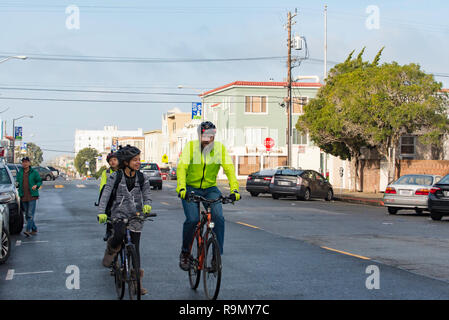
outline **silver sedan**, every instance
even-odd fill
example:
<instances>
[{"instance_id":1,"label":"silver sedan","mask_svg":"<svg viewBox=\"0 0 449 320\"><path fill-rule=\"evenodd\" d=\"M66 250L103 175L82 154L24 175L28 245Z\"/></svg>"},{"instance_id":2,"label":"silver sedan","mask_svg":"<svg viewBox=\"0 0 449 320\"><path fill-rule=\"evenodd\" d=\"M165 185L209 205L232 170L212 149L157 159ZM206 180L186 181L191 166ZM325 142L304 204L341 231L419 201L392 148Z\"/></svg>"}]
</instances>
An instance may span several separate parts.
<instances>
[{"instance_id":1,"label":"silver sedan","mask_svg":"<svg viewBox=\"0 0 449 320\"><path fill-rule=\"evenodd\" d=\"M428 198L430 187L441 179L441 176L436 175L414 174L409 175L404 175L394 182L387 186L383 199L384 205L387 209L389 214L396 214L399 209L415 209L416 213L421 214L424 210L428 210Z\"/></svg>"}]
</instances>

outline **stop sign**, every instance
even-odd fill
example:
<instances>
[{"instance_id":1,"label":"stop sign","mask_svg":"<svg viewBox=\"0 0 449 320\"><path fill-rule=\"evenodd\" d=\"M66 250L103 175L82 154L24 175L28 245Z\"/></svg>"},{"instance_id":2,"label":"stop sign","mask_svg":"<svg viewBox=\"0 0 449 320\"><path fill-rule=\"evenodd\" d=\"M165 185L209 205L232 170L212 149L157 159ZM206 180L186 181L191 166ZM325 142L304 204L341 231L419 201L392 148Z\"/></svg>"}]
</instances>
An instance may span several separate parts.
<instances>
[{"instance_id":1,"label":"stop sign","mask_svg":"<svg viewBox=\"0 0 449 320\"><path fill-rule=\"evenodd\" d=\"M274 147L275 143L274 139L273 139L269 137L267 138L266 138L264 142L264 146L266 147L267 151L269 151Z\"/></svg>"}]
</instances>

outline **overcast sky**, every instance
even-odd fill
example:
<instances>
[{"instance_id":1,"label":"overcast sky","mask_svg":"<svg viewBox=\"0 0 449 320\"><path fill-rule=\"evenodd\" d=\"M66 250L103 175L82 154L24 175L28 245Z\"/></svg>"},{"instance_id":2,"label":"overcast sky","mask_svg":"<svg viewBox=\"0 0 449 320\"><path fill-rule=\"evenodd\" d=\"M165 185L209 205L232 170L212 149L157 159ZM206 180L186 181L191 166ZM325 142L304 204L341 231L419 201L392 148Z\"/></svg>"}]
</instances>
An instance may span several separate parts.
<instances>
[{"instance_id":1,"label":"overcast sky","mask_svg":"<svg viewBox=\"0 0 449 320\"><path fill-rule=\"evenodd\" d=\"M413 62L420 64L425 71L447 76L435 78L449 88L449 26L448 22L449 4L445 1L335 1L233 1L160 1L114 0L100 1L87 0L22 1L18 0L0 2L0 56L29 55L28 61L12 60L0 64L0 110L10 107L1 117L8 122L8 132L12 132L12 119L27 114L33 115L34 119L24 119L19 122L24 128L24 141L36 143L45 149L72 151L75 129L102 129L104 125L118 125L120 129L158 129L161 125L161 114L175 107L188 112L192 101L201 101L196 95L197 90L209 89L237 80L267 81L271 78L281 82L286 76L286 62L278 59L270 60L219 62L175 62L171 59L218 59L286 56L286 24L287 11L299 10L293 32L306 37L311 59L293 70L293 75L323 75L323 6L328 4L328 61L333 62L343 61L351 50L359 51L366 45L365 59L372 59L381 47L385 46L382 62L397 61L402 64ZM64 58L85 60L84 56L95 57L142 58L169 59L165 63L104 62L59 61ZM80 29L68 29L66 8L74 3L80 10ZM109 93L87 93L78 90L142 92L153 94ZM373 12L366 9L373 4L379 11L379 25L376 29ZM45 152L44 157L48 160L62 153ZM92 102L92 100L125 101L120 103ZM87 102L53 101L58 99L91 101ZM178 84L197 89L177 89ZM48 89L78 91L74 92L48 91ZM50 99L50 102L23 99ZM148 102L139 104L129 102L137 100Z\"/></svg>"}]
</instances>

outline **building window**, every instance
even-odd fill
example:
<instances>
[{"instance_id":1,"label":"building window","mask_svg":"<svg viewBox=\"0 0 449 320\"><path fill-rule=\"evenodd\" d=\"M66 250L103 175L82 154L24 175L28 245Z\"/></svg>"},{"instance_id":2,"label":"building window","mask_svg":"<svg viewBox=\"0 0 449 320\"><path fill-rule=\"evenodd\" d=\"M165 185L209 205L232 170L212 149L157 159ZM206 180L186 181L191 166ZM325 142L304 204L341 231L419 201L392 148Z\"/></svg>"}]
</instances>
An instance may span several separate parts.
<instances>
[{"instance_id":1,"label":"building window","mask_svg":"<svg viewBox=\"0 0 449 320\"><path fill-rule=\"evenodd\" d=\"M305 145L307 145L308 144L308 140L307 133L303 133L294 128L293 127L292 144Z\"/></svg>"},{"instance_id":2,"label":"building window","mask_svg":"<svg viewBox=\"0 0 449 320\"><path fill-rule=\"evenodd\" d=\"M245 99L245 112L248 113L267 113L267 97L265 96L246 96Z\"/></svg>"},{"instance_id":3,"label":"building window","mask_svg":"<svg viewBox=\"0 0 449 320\"><path fill-rule=\"evenodd\" d=\"M173 122L173 133L177 132L176 131L176 122Z\"/></svg>"},{"instance_id":4,"label":"building window","mask_svg":"<svg viewBox=\"0 0 449 320\"><path fill-rule=\"evenodd\" d=\"M254 146L263 145L264 140L268 137L268 129L266 128L245 128L245 144L248 146Z\"/></svg>"},{"instance_id":5,"label":"building window","mask_svg":"<svg viewBox=\"0 0 449 320\"><path fill-rule=\"evenodd\" d=\"M307 104L308 100L308 98L306 97L294 97L292 100L292 106L293 114L303 114L304 112L303 107Z\"/></svg>"},{"instance_id":6,"label":"building window","mask_svg":"<svg viewBox=\"0 0 449 320\"><path fill-rule=\"evenodd\" d=\"M416 137L412 136L402 136L400 142L401 142L400 145L401 156L409 157L415 155L415 149Z\"/></svg>"}]
</instances>

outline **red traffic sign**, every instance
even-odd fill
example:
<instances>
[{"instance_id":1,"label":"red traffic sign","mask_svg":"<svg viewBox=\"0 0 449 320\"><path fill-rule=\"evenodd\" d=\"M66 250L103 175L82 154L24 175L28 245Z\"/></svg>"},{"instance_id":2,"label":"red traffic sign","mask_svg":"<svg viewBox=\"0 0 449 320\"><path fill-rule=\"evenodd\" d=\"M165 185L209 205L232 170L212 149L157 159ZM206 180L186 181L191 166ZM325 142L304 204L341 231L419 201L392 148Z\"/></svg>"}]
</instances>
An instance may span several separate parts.
<instances>
[{"instance_id":1,"label":"red traffic sign","mask_svg":"<svg viewBox=\"0 0 449 320\"><path fill-rule=\"evenodd\" d=\"M269 137L267 138L266 138L264 142L264 146L266 147L267 151L271 150L274 147L275 143L274 139L273 139Z\"/></svg>"}]
</instances>

